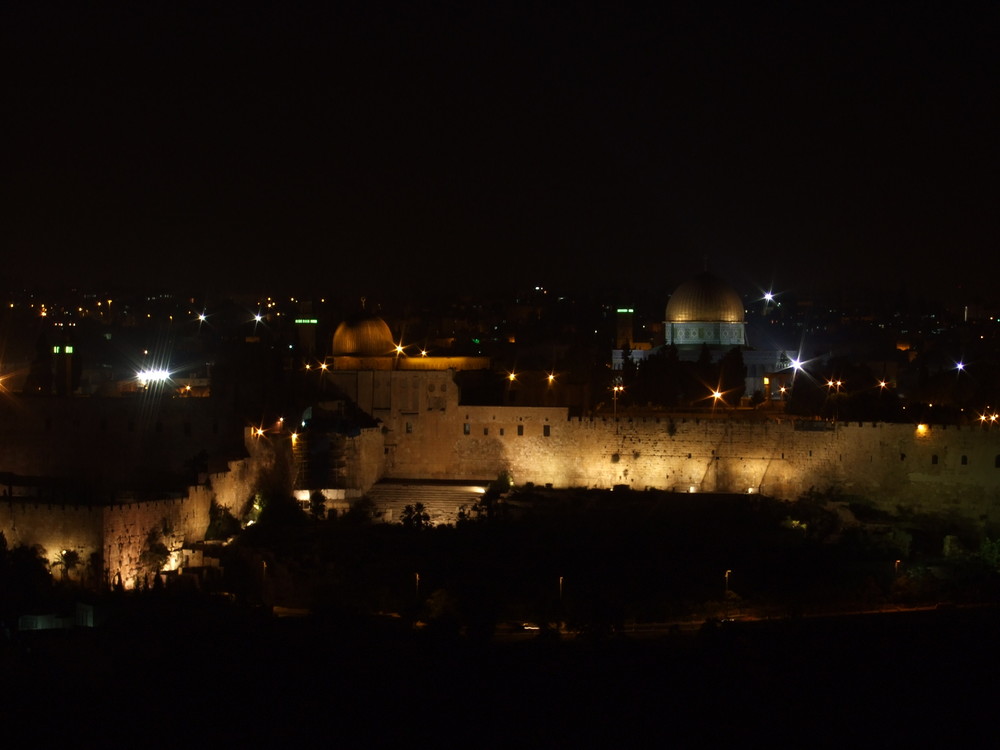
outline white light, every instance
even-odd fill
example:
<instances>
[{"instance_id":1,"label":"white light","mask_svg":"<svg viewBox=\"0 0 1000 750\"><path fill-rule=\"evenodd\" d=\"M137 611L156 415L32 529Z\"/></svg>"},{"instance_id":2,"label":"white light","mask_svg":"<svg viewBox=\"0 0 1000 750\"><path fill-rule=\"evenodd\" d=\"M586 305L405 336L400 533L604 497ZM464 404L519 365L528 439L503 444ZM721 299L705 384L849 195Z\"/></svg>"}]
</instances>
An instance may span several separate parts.
<instances>
[{"instance_id":1,"label":"white light","mask_svg":"<svg viewBox=\"0 0 1000 750\"><path fill-rule=\"evenodd\" d=\"M137 379L142 386L146 386L152 383L162 383L170 379L170 371L161 369L150 369L148 370L142 370L137 373Z\"/></svg>"}]
</instances>

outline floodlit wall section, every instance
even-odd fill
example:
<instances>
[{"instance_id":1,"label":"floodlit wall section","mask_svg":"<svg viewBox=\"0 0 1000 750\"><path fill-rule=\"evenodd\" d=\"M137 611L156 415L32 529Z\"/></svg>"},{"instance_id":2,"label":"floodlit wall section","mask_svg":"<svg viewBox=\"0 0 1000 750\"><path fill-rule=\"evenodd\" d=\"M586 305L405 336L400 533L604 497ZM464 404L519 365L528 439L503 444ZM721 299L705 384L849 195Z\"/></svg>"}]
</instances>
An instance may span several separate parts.
<instances>
[{"instance_id":1,"label":"floodlit wall section","mask_svg":"<svg viewBox=\"0 0 1000 750\"><path fill-rule=\"evenodd\" d=\"M387 475L398 478L449 479L492 479L501 471L511 472L515 482L560 487L611 488L622 484L637 490L652 488L688 492L762 493L791 500L811 489L834 489L892 511L902 507L915 512L952 512L985 521L1000 522L1000 430L895 424L782 421L750 421L666 417L567 419L565 409L534 409L458 407L452 411L426 414L412 423L395 424L387 443Z\"/></svg>"}]
</instances>

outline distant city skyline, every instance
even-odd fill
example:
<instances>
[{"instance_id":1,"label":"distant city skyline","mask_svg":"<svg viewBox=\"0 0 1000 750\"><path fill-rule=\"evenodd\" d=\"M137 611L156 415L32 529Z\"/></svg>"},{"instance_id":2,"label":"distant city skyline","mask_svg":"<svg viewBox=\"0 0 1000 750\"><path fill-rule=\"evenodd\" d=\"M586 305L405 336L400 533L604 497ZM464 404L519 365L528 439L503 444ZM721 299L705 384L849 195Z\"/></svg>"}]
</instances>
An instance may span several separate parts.
<instances>
[{"instance_id":1,"label":"distant city skyline","mask_svg":"<svg viewBox=\"0 0 1000 750\"><path fill-rule=\"evenodd\" d=\"M669 290L708 264L740 289L755 284L809 295L851 288L981 300L991 298L1000 267L995 249L998 151L994 141L997 9L825 7L770 12L738 6L556 10L514 6L448 7L428 3L291 8L273 3L254 11L234 6L123 7L107 12L70 3L5 10L2 36L10 71L1 239L7 252L4 278L9 285L146 285L252 289L320 289L414 294L461 290L473 294L538 285L567 288Z\"/></svg>"}]
</instances>

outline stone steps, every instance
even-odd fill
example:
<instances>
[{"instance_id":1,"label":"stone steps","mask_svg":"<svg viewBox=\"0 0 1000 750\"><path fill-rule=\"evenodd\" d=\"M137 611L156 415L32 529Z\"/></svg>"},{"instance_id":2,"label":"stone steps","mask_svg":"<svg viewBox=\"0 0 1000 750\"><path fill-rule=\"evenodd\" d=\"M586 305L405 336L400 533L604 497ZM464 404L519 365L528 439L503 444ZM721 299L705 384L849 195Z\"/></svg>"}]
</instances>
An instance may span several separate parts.
<instances>
[{"instance_id":1,"label":"stone steps","mask_svg":"<svg viewBox=\"0 0 1000 750\"><path fill-rule=\"evenodd\" d=\"M405 506L422 503L433 525L448 524L455 523L461 506L471 509L483 495L486 488L486 483L477 484L435 483L424 482L410 483L393 481L377 483L368 491L367 496L371 499L382 514L381 521L398 524L402 516Z\"/></svg>"}]
</instances>

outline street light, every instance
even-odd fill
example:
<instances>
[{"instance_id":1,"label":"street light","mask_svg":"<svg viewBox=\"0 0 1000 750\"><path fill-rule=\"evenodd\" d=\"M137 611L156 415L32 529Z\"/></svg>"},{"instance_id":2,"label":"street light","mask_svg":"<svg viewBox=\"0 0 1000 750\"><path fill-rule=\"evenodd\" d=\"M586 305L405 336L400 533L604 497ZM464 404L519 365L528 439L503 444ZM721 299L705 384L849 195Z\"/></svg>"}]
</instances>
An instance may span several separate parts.
<instances>
[{"instance_id":1,"label":"street light","mask_svg":"<svg viewBox=\"0 0 1000 750\"><path fill-rule=\"evenodd\" d=\"M617 402L619 394L624 391L624 385L616 385L612 387L613 395L613 418L615 423L616 429L616 435L618 432L617 407Z\"/></svg>"}]
</instances>

